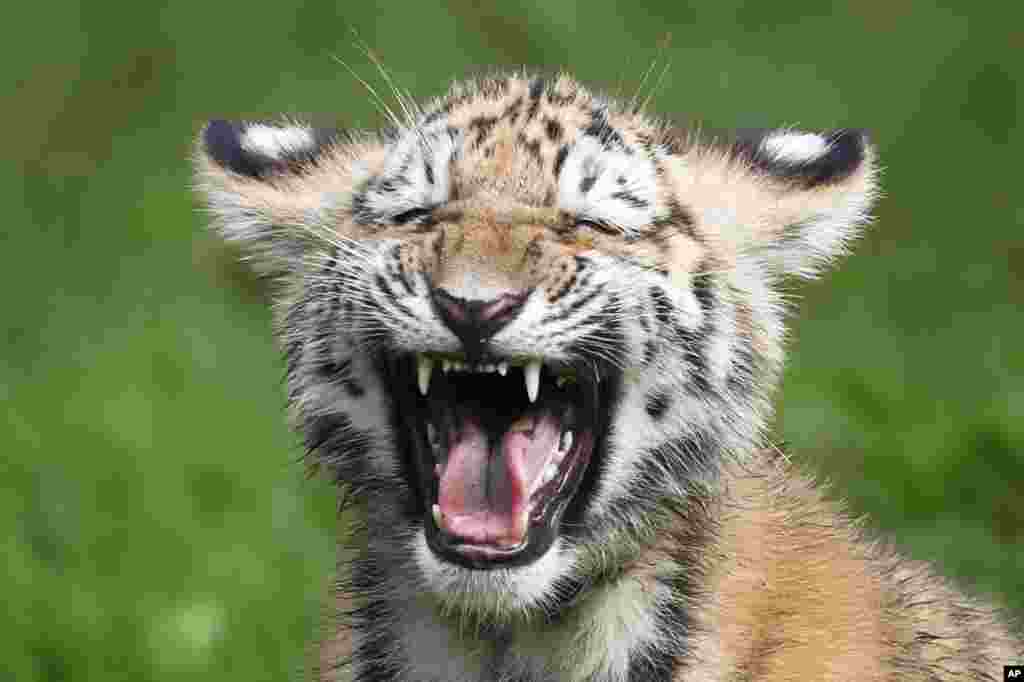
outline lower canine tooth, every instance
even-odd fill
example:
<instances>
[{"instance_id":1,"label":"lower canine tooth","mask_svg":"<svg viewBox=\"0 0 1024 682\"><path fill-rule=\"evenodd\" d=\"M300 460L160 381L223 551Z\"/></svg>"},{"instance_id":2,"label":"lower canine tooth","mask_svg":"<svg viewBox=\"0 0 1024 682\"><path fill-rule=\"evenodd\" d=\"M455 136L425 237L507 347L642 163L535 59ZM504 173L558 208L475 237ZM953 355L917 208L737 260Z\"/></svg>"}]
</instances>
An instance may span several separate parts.
<instances>
[{"instance_id":1,"label":"lower canine tooth","mask_svg":"<svg viewBox=\"0 0 1024 682\"><path fill-rule=\"evenodd\" d=\"M567 452L572 445L574 440L574 433L570 430L566 430L562 435L560 441L559 448L559 452L565 454L563 453Z\"/></svg>"},{"instance_id":2,"label":"lower canine tooth","mask_svg":"<svg viewBox=\"0 0 1024 682\"><path fill-rule=\"evenodd\" d=\"M521 512L521 513L515 520L515 536L525 539L528 530L529 522L529 515L532 507L528 507Z\"/></svg>"},{"instance_id":3,"label":"lower canine tooth","mask_svg":"<svg viewBox=\"0 0 1024 682\"><path fill-rule=\"evenodd\" d=\"M442 527L442 523L443 517L440 508L438 504L434 504L432 507L432 513L433 519L436 525L439 529Z\"/></svg>"},{"instance_id":4,"label":"lower canine tooth","mask_svg":"<svg viewBox=\"0 0 1024 682\"><path fill-rule=\"evenodd\" d=\"M501 376L505 376L508 371L508 362L502 362L497 364L497 370Z\"/></svg>"}]
</instances>

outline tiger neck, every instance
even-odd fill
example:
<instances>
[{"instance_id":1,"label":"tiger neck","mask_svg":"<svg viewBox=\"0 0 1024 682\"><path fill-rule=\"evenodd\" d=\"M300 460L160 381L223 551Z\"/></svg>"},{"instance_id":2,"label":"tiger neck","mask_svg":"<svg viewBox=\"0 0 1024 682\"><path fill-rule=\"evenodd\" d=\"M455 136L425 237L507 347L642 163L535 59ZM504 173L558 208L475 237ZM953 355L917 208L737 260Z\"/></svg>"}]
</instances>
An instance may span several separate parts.
<instances>
[{"instance_id":1,"label":"tiger neck","mask_svg":"<svg viewBox=\"0 0 1024 682\"><path fill-rule=\"evenodd\" d=\"M361 575L353 581L353 594L368 594L366 587L380 579L374 597L358 603L352 611L350 654L354 681L363 682L484 682L503 680L522 682L670 682L678 672L677 655L689 649L688 639L694 634L704 562L699 559L711 540L697 532L701 523L680 517L680 525L688 530L659 534L659 540L636 556L622 572L585 588L554 617L534 619L511 625L482 625L456 613L445 613L433 595L418 589L413 575L396 578L403 570L363 555L352 564Z\"/></svg>"},{"instance_id":2,"label":"tiger neck","mask_svg":"<svg viewBox=\"0 0 1024 682\"><path fill-rule=\"evenodd\" d=\"M366 612L378 615L377 622L364 621L353 633L353 679L362 682L406 681L443 682L515 680L519 682L625 682L629 680L670 681L675 665L673 653L665 649L665 639L680 626L665 619L687 621L681 606L675 608L668 587L653 584L638 577L626 576L613 584L596 589L553 622L507 627L472 628L461 627L456 617L445 617L429 598L383 600L365 605Z\"/></svg>"}]
</instances>

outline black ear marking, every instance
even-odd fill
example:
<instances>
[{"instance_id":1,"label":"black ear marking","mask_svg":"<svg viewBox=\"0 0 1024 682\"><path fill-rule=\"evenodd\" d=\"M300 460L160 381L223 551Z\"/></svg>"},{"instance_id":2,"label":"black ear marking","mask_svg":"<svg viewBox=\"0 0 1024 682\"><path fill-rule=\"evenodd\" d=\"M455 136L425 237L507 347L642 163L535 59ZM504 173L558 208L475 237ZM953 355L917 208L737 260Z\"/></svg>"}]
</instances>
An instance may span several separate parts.
<instances>
[{"instance_id":1,"label":"black ear marking","mask_svg":"<svg viewBox=\"0 0 1024 682\"><path fill-rule=\"evenodd\" d=\"M865 160L869 137L865 130L857 129L840 129L821 134L790 130L752 129L738 132L731 150L734 156L741 158L757 169L783 181L795 183L808 188L820 185L840 182L855 172Z\"/></svg>"},{"instance_id":2,"label":"black ear marking","mask_svg":"<svg viewBox=\"0 0 1024 682\"><path fill-rule=\"evenodd\" d=\"M268 122L237 122L222 120L211 120L202 132L202 146L212 160L224 168L240 175L255 178L267 178L272 176L298 172L307 165L314 164L326 148L337 142L343 134L340 130L329 128L317 128Z\"/></svg>"}]
</instances>

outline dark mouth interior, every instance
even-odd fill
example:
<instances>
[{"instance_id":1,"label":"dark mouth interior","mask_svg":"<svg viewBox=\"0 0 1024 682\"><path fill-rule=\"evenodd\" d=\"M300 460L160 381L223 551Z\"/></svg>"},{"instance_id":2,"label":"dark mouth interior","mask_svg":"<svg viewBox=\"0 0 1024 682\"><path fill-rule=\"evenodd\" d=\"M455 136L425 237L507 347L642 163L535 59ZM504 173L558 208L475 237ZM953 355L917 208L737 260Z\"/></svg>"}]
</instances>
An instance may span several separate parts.
<instances>
[{"instance_id":1,"label":"dark mouth interior","mask_svg":"<svg viewBox=\"0 0 1024 682\"><path fill-rule=\"evenodd\" d=\"M423 356L406 357L393 366L395 385L411 387L398 393L396 425L407 444L410 469L421 498L424 527L432 550L449 561L476 569L527 564L543 554L558 535L561 519L591 467L591 459L602 434L598 432L602 402L601 377L596 367L545 362L540 367L537 395L531 402L527 387L528 361L505 360L504 376L495 367L502 359L478 361L472 369L451 357L427 356L433 365L426 396L416 378Z\"/></svg>"}]
</instances>

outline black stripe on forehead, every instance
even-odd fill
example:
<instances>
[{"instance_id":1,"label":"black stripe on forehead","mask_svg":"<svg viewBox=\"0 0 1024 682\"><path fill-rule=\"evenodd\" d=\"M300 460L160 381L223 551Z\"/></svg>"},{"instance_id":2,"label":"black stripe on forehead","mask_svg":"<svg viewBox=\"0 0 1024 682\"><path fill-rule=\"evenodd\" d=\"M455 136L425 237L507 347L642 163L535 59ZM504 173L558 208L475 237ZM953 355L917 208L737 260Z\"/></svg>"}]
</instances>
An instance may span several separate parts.
<instances>
[{"instance_id":1,"label":"black stripe on forehead","mask_svg":"<svg viewBox=\"0 0 1024 682\"><path fill-rule=\"evenodd\" d=\"M529 89L529 96L531 100L538 100L543 93L546 81L543 77L536 77L530 82Z\"/></svg>"},{"instance_id":2,"label":"black stripe on forehead","mask_svg":"<svg viewBox=\"0 0 1024 682\"><path fill-rule=\"evenodd\" d=\"M548 138L552 143L557 143L562 139L563 131L562 125L555 119L549 117L545 119L545 131Z\"/></svg>"},{"instance_id":3,"label":"black stripe on forehead","mask_svg":"<svg viewBox=\"0 0 1024 682\"><path fill-rule=\"evenodd\" d=\"M559 178L563 166L569 152L569 145L562 145L556 155L553 171L554 177Z\"/></svg>"},{"instance_id":4,"label":"black stripe on forehead","mask_svg":"<svg viewBox=\"0 0 1024 682\"><path fill-rule=\"evenodd\" d=\"M666 205L668 210L666 215L658 216L652 223L653 233L657 233L663 230L676 230L690 237L699 243L704 244L696 228L696 220L691 211L681 204L675 196L667 198Z\"/></svg>"},{"instance_id":5,"label":"black stripe on forehead","mask_svg":"<svg viewBox=\"0 0 1024 682\"><path fill-rule=\"evenodd\" d=\"M481 145L490 134L493 128L497 123L499 119L495 116L478 116L469 122L469 129L476 132L476 137L471 147L475 149Z\"/></svg>"},{"instance_id":6,"label":"black stripe on forehead","mask_svg":"<svg viewBox=\"0 0 1024 682\"><path fill-rule=\"evenodd\" d=\"M509 120L511 125L515 125L517 121L521 111L523 103L523 98L520 96L507 105L501 114L500 118Z\"/></svg>"},{"instance_id":7,"label":"black stripe on forehead","mask_svg":"<svg viewBox=\"0 0 1024 682\"><path fill-rule=\"evenodd\" d=\"M631 153L633 152L625 143L620 133L608 123L606 110L600 108L595 108L590 111L591 123L583 132L584 135L589 136L596 137L602 146L607 149L616 149Z\"/></svg>"},{"instance_id":8,"label":"black stripe on forehead","mask_svg":"<svg viewBox=\"0 0 1024 682\"><path fill-rule=\"evenodd\" d=\"M540 77L536 77L530 82L529 89L529 93L530 105L527 112L526 120L530 122L536 115L540 104L540 100L544 92L546 82L544 78Z\"/></svg>"}]
</instances>

